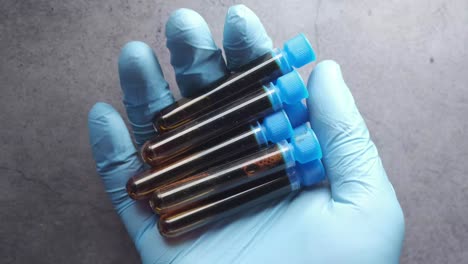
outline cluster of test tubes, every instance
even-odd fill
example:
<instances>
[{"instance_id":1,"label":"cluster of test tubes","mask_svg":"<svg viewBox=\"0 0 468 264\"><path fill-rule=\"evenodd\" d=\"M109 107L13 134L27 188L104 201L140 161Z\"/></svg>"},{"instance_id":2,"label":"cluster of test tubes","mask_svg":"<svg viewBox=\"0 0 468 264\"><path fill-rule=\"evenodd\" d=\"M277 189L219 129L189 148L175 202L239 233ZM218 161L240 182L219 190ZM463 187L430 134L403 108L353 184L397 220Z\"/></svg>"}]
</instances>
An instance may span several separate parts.
<instances>
[{"instance_id":1,"label":"cluster of test tubes","mask_svg":"<svg viewBox=\"0 0 468 264\"><path fill-rule=\"evenodd\" d=\"M308 91L299 73L295 70L315 60L315 54L307 38L301 34L285 42L283 49L274 49L249 63L220 83L216 84L204 94L190 100L185 99L178 101L159 112L152 123L158 135L146 142L141 149L142 160L149 165L149 169L129 179L126 187L130 197L137 200L148 200L153 211L159 215L158 228L162 236L176 237L264 202L299 191L301 187L316 184L324 179L324 170L321 161L322 153L317 139L308 122L308 111L302 101L308 97Z\"/></svg>"}]
</instances>

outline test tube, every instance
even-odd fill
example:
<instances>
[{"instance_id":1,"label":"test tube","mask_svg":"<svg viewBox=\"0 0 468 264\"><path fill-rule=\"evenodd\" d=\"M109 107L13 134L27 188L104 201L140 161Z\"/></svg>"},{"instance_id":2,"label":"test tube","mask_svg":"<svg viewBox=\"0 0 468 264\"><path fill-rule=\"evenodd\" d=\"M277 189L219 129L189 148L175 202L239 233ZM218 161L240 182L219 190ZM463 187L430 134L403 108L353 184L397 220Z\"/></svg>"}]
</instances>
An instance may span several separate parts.
<instances>
[{"instance_id":1,"label":"test tube","mask_svg":"<svg viewBox=\"0 0 468 264\"><path fill-rule=\"evenodd\" d=\"M299 126L307 121L307 108L300 102L293 105L285 105L283 110L277 112L266 117L261 123L257 121L245 126L243 130L222 142L202 151L197 152L170 165L160 169L154 168L143 172L129 179L127 183L127 191L130 197L134 199L143 199L148 198L151 193L159 187L165 184L182 179L197 172L219 163L265 147L271 142L276 143L282 140L290 138L293 133L293 127Z\"/></svg>"},{"instance_id":2,"label":"test tube","mask_svg":"<svg viewBox=\"0 0 468 264\"><path fill-rule=\"evenodd\" d=\"M161 215L159 219L158 226L160 234L166 237L174 237L179 236L188 232L224 218L241 212L253 206L293 193L298 192L303 186L310 186L323 180L325 176L323 165L320 160L315 160L305 164L298 163L292 168L279 171L272 174L264 181L253 182L239 186L229 191L214 196L191 208L177 212Z\"/></svg>"},{"instance_id":3,"label":"test tube","mask_svg":"<svg viewBox=\"0 0 468 264\"><path fill-rule=\"evenodd\" d=\"M144 161L153 166L160 168L183 158L204 144L205 149L207 144L216 144L226 139L221 135L228 134L237 134L237 129L250 122L264 117L269 114L282 108L284 103L289 104L293 104L299 102L303 99L308 97L307 89L299 73L293 71L277 79L276 84L270 83L265 85L263 89L258 91L250 96L232 103L232 104L214 111L200 118L194 120L174 130L162 135L157 136L144 144L141 154Z\"/></svg>"},{"instance_id":4,"label":"test tube","mask_svg":"<svg viewBox=\"0 0 468 264\"><path fill-rule=\"evenodd\" d=\"M274 80L280 76L291 72L295 68L299 68L315 60L315 54L310 43L302 33L284 43L283 50L275 49L267 53L241 68L238 73L233 74L226 80L217 84L204 94L191 100L183 99L176 102L158 113L155 117L153 124L156 131L161 134L174 129L189 121L206 114L211 111L238 99L257 90L262 89L262 85Z\"/></svg>"},{"instance_id":5,"label":"test tube","mask_svg":"<svg viewBox=\"0 0 468 264\"><path fill-rule=\"evenodd\" d=\"M306 124L295 130L294 136L289 144L285 141L272 145L230 163L225 164L212 168L200 173L158 188L153 194L150 200L150 204L154 211L160 214L178 210L217 194L223 192L250 181L256 180L274 172L287 169L295 165L295 162L304 163L321 158L322 155L318 141L314 133Z\"/></svg>"}]
</instances>

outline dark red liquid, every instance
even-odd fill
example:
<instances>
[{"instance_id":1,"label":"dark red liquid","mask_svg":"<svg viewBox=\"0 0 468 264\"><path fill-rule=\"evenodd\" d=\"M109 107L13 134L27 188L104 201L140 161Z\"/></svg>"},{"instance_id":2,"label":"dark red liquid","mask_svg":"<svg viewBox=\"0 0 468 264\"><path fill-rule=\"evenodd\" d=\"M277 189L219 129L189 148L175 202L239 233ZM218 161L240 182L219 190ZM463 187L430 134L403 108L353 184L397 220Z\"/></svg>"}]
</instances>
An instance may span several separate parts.
<instances>
[{"instance_id":1,"label":"dark red liquid","mask_svg":"<svg viewBox=\"0 0 468 264\"><path fill-rule=\"evenodd\" d=\"M127 182L127 190L130 196L135 199L141 199L148 198L151 193L163 185L176 181L220 163L224 161L231 160L255 151L265 145L257 143L256 135L259 129L258 125L252 129L249 125L243 127L244 132L236 131L240 133L224 141L209 148L201 150L192 154L187 157L161 169L151 169L133 177Z\"/></svg>"},{"instance_id":2,"label":"dark red liquid","mask_svg":"<svg viewBox=\"0 0 468 264\"><path fill-rule=\"evenodd\" d=\"M176 102L172 105L164 109L157 114L153 122L154 128L161 134L174 129L186 123L212 111L262 89L262 85L278 78L282 73L276 59L272 57L272 52L267 53L241 68L239 73L235 73L225 80L220 83L216 83L213 87L209 88L207 93L191 100L183 99Z\"/></svg>"},{"instance_id":3,"label":"dark red liquid","mask_svg":"<svg viewBox=\"0 0 468 264\"><path fill-rule=\"evenodd\" d=\"M161 168L187 156L195 150L201 147L205 149L222 140L221 135L232 134L232 130L247 124L252 121L262 118L274 111L273 106L270 100L270 91L262 89L244 100L236 102L202 117L186 124L173 131L158 136L149 141L143 146L142 153L142 157L144 161L154 167Z\"/></svg>"},{"instance_id":4,"label":"dark red liquid","mask_svg":"<svg viewBox=\"0 0 468 264\"><path fill-rule=\"evenodd\" d=\"M258 179L270 174L286 169L286 165L283 158L281 149L276 145L272 145L268 147L250 155L239 159L233 162L215 167L199 174L194 175L157 189L153 194L151 200L151 204L153 208L157 213L162 214L188 207L192 204L241 185Z\"/></svg>"},{"instance_id":5,"label":"dark red liquid","mask_svg":"<svg viewBox=\"0 0 468 264\"><path fill-rule=\"evenodd\" d=\"M255 205L268 201L275 198L287 195L293 191L289 179L285 171L280 171L271 176L269 181L265 181L258 183L253 182L249 183L245 186L240 186L232 190L212 198L212 199L200 202L195 206L190 209L169 214L164 214L160 217L158 225L159 231L163 236L170 237L175 237L205 225L219 220L226 217L240 212Z\"/></svg>"}]
</instances>

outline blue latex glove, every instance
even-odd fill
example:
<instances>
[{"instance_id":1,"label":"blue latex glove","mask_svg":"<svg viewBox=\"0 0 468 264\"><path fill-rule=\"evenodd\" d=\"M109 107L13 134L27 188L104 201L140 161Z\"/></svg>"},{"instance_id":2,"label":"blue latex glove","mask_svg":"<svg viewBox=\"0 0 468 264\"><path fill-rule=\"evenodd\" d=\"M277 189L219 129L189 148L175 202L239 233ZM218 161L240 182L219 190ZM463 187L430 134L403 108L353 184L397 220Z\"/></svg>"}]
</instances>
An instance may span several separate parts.
<instances>
[{"instance_id":1,"label":"blue latex glove","mask_svg":"<svg viewBox=\"0 0 468 264\"><path fill-rule=\"evenodd\" d=\"M144 169L124 122L114 108L107 104L97 103L89 113L90 140L98 172L102 177L106 190L137 248L144 263L398 263L404 234L404 223L402 211L365 124L355 105L353 98L342 78L339 66L331 60L318 64L310 77L308 85L311 97L308 102L311 123L323 148L323 160L329 180L329 184L302 191L299 195L253 208L236 217L222 221L177 240L164 238L159 235L156 224L158 220L146 203L133 201L127 195L124 187L128 178ZM232 70L272 48L271 41L257 17L245 5L230 7L225 23L224 46L227 62L225 67L220 50L216 47L205 21L194 11L183 9L174 12L167 23L166 32L172 62L182 94L193 95L226 73L226 67ZM140 42L131 42L123 48L119 61L119 70L127 113L138 145L153 135L150 121L154 113L170 104L173 100L155 55L148 46Z\"/></svg>"}]
</instances>

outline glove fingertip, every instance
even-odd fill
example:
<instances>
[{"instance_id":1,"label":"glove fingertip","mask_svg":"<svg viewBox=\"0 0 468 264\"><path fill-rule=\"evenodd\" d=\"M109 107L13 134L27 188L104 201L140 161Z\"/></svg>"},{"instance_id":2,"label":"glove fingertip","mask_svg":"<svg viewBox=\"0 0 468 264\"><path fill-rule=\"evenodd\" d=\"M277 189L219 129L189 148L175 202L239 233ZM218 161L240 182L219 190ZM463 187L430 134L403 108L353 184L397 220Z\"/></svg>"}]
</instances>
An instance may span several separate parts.
<instances>
[{"instance_id":1,"label":"glove fingertip","mask_svg":"<svg viewBox=\"0 0 468 264\"><path fill-rule=\"evenodd\" d=\"M158 60L152 49L145 43L140 41L131 41L122 48L119 58L118 64L121 87L124 93L124 102L127 107L136 107L147 104L150 102L161 100L165 98L172 98L167 81L165 80Z\"/></svg>"},{"instance_id":2,"label":"glove fingertip","mask_svg":"<svg viewBox=\"0 0 468 264\"><path fill-rule=\"evenodd\" d=\"M113 111L115 111L113 107L109 104L102 102L98 102L93 105L88 114L88 121L90 125L93 121L97 120L103 116L104 116L112 112Z\"/></svg>"},{"instance_id":3,"label":"glove fingertip","mask_svg":"<svg viewBox=\"0 0 468 264\"><path fill-rule=\"evenodd\" d=\"M319 82L330 81L334 84L338 81L344 82L343 79L340 65L336 62L332 60L324 60L317 64L310 76L308 83L309 89L313 89L312 90L320 88L316 85L318 81Z\"/></svg>"},{"instance_id":4,"label":"glove fingertip","mask_svg":"<svg viewBox=\"0 0 468 264\"><path fill-rule=\"evenodd\" d=\"M171 64L174 68L176 79L178 85L182 96L187 97L194 97L205 91L210 85L226 77L227 71L221 50L217 46L214 41L210 30L204 19L196 12L190 9L183 8L175 11L171 14L166 26L167 46L171 54Z\"/></svg>"},{"instance_id":5,"label":"glove fingertip","mask_svg":"<svg viewBox=\"0 0 468 264\"><path fill-rule=\"evenodd\" d=\"M209 48L217 49L217 46L211 38L205 38L204 33L211 37L211 33L209 28L202 16L195 11L187 8L181 8L172 12L166 24L165 32L167 40L170 44L173 41L179 40L181 39L190 41L195 46L200 45ZM193 37L194 39L189 38Z\"/></svg>"},{"instance_id":6,"label":"glove fingertip","mask_svg":"<svg viewBox=\"0 0 468 264\"><path fill-rule=\"evenodd\" d=\"M103 174L112 168L113 164L123 161L125 161L136 152L136 150L131 141L131 139L125 124L120 115L111 105L100 102L94 105L89 112L88 117L89 137L94 159L95 159L98 172Z\"/></svg>"},{"instance_id":7,"label":"glove fingertip","mask_svg":"<svg viewBox=\"0 0 468 264\"><path fill-rule=\"evenodd\" d=\"M307 101L311 121L315 121L319 120L328 122L332 122L336 121L340 122L349 123L356 121L360 116L355 104L354 99L343 78L339 64L331 60L327 60L319 63L312 72L308 81L309 97Z\"/></svg>"},{"instance_id":8,"label":"glove fingertip","mask_svg":"<svg viewBox=\"0 0 468 264\"><path fill-rule=\"evenodd\" d=\"M124 96L123 102L126 108L127 115L133 130L137 144L140 145L155 134L151 122L155 113L173 103L174 99L169 89L169 86L163 75L159 62L153 51L146 43L139 41L131 41L124 46L121 51L118 64L119 70L120 81Z\"/></svg>"},{"instance_id":9,"label":"glove fingertip","mask_svg":"<svg viewBox=\"0 0 468 264\"><path fill-rule=\"evenodd\" d=\"M99 138L103 136L108 133L109 125L110 124L114 123L115 116L116 110L109 104L102 102L98 102L91 108L88 114L88 121L89 135L91 146L96 146L99 142Z\"/></svg>"},{"instance_id":10,"label":"glove fingertip","mask_svg":"<svg viewBox=\"0 0 468 264\"><path fill-rule=\"evenodd\" d=\"M238 68L248 63L254 59L266 53L272 49L272 41L266 32L264 26L254 12L244 5L241 4L230 7L227 14L225 22L223 38L223 44L227 59L228 68L234 71Z\"/></svg>"}]
</instances>

